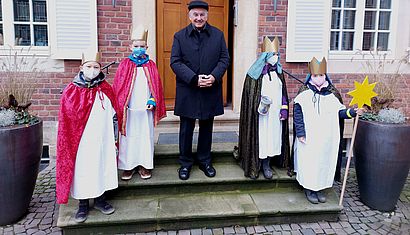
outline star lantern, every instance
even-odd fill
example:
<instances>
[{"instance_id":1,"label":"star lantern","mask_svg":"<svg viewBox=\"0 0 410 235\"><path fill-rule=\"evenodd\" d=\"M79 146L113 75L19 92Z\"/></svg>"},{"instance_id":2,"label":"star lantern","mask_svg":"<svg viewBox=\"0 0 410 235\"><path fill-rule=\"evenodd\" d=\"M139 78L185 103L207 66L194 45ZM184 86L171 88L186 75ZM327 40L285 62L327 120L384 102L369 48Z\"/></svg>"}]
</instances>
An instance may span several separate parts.
<instances>
[{"instance_id":1,"label":"star lantern","mask_svg":"<svg viewBox=\"0 0 410 235\"><path fill-rule=\"evenodd\" d=\"M378 94L373 91L374 88L377 83L377 82L370 84L369 85L368 76L366 76L362 84L358 83L360 82L354 81L355 88L354 90L347 93L349 95L353 97L349 105L350 106L357 104L358 108L362 108L364 104L371 106L371 98L372 98L378 95Z\"/></svg>"},{"instance_id":2,"label":"star lantern","mask_svg":"<svg viewBox=\"0 0 410 235\"><path fill-rule=\"evenodd\" d=\"M349 95L353 97L349 105L351 106L357 103L358 108L362 108L364 104L371 106L371 98L372 98L378 95L373 90L377 83L369 84L368 77L367 75L361 85L358 81L354 81L355 89L347 93ZM352 138L350 148L348 154L348 158L345 170L345 174L343 182L342 187L339 203L340 207L342 205L344 193L347 181L351 158L352 156L354 143L356 135L357 128L359 115L357 115L355 119L353 130Z\"/></svg>"}]
</instances>

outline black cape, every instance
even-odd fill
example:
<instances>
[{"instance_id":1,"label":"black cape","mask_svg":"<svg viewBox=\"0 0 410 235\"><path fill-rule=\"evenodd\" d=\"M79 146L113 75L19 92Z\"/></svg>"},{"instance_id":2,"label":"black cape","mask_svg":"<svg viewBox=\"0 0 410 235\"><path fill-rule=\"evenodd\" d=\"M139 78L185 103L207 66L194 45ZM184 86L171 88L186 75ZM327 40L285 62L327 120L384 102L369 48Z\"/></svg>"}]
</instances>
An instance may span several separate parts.
<instances>
[{"instance_id":1,"label":"black cape","mask_svg":"<svg viewBox=\"0 0 410 235\"><path fill-rule=\"evenodd\" d=\"M342 146L343 144L342 142L343 138L344 126L344 119L339 118L340 136L339 147L338 152L338 156L336 170L334 178L335 181L341 182L341 172L342 160L343 150ZM291 151L291 155L290 159L291 163L292 163L290 168L291 174L293 174L294 166L294 146L296 138L296 134L295 125L293 122L293 141ZM330 83L330 87L329 89L332 94L334 94L337 99L343 104L343 102L342 97L340 93L332 83ZM302 92L309 89L309 87L305 84L300 87L300 88L296 96L300 94Z\"/></svg>"},{"instance_id":2,"label":"black cape","mask_svg":"<svg viewBox=\"0 0 410 235\"><path fill-rule=\"evenodd\" d=\"M257 110L260 102L262 82L261 76L256 80L247 75L244 84L242 94L239 128L239 137L238 148L235 155L240 165L244 170L244 175L254 179L258 178L261 164L259 157L259 141L258 136L259 122L259 114ZM278 167L287 168L294 164L290 161L289 136L289 132L288 119L282 121L282 142L281 155L273 158L271 162ZM289 103L284 75L283 74L277 74L283 85L282 89L288 103Z\"/></svg>"}]
</instances>

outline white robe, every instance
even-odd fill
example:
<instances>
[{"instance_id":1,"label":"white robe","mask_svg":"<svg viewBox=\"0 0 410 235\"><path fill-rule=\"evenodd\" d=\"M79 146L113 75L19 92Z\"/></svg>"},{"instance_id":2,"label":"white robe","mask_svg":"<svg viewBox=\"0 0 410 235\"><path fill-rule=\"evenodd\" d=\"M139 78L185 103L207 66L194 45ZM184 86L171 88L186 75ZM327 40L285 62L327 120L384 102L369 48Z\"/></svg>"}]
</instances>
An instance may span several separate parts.
<instances>
[{"instance_id":1,"label":"white robe","mask_svg":"<svg viewBox=\"0 0 410 235\"><path fill-rule=\"evenodd\" d=\"M262 81L261 96L268 96L272 101L267 115L259 115L259 158L261 159L265 159L269 156L281 155L282 136L282 123L280 120L280 112L282 105L282 88L283 84L275 72L270 72L272 81L269 80L268 73L262 77Z\"/></svg>"},{"instance_id":2,"label":"white robe","mask_svg":"<svg viewBox=\"0 0 410 235\"><path fill-rule=\"evenodd\" d=\"M294 147L295 156L294 161L295 172L297 172L296 178L300 185L307 189L318 191L323 189L332 187L337 163L339 143L340 141L339 110L346 108L333 94L323 96L316 93L316 104L311 101L314 93L311 89L301 92L295 99L294 102L300 104L303 114L306 136L306 144L301 143L297 138Z\"/></svg>"},{"instance_id":3,"label":"white robe","mask_svg":"<svg viewBox=\"0 0 410 235\"><path fill-rule=\"evenodd\" d=\"M118 168L122 170L130 170L140 165L147 169L153 169L154 167L153 159L154 153L154 134L153 111L147 110L146 107L147 102L151 95L148 84L148 82L142 67L137 67L137 75L135 79L133 88L128 105L126 127L126 136L121 135L120 142Z\"/></svg>"},{"instance_id":4,"label":"white robe","mask_svg":"<svg viewBox=\"0 0 410 235\"><path fill-rule=\"evenodd\" d=\"M95 198L102 195L105 191L117 188L118 184L115 141L113 123L113 118L115 112L109 99L106 95L102 93L104 98L100 100L98 91L88 119L84 131L80 141L79 147L77 152L74 173L73 182L71 186L71 194L74 199L84 199Z\"/></svg>"}]
</instances>

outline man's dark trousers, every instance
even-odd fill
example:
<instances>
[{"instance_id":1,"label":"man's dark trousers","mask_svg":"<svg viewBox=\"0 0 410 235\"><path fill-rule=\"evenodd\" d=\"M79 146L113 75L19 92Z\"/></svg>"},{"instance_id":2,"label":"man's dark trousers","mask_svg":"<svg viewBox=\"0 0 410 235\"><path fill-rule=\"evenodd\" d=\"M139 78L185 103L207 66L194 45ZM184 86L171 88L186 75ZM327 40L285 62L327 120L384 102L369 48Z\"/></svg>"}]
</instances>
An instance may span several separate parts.
<instances>
[{"instance_id":1,"label":"man's dark trousers","mask_svg":"<svg viewBox=\"0 0 410 235\"><path fill-rule=\"evenodd\" d=\"M195 126L195 119L180 116L180 121L179 144L180 156L179 160L182 167L191 168L194 163L194 158L192 152L192 145L193 133ZM197 159L200 165L211 165L211 152L212 138L213 122L214 118L205 120L199 120L199 132L197 150Z\"/></svg>"}]
</instances>

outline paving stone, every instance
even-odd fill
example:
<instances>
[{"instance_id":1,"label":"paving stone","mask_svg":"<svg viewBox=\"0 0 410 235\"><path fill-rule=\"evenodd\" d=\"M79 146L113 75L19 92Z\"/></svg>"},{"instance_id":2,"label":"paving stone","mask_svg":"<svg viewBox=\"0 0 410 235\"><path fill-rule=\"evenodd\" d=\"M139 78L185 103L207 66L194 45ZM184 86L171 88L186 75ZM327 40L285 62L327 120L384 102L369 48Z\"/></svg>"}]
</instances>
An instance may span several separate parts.
<instances>
[{"instance_id":1,"label":"paving stone","mask_svg":"<svg viewBox=\"0 0 410 235\"><path fill-rule=\"evenodd\" d=\"M223 228L224 234L231 234L235 233L234 227L225 227Z\"/></svg>"},{"instance_id":2,"label":"paving stone","mask_svg":"<svg viewBox=\"0 0 410 235\"><path fill-rule=\"evenodd\" d=\"M30 235L35 233L39 230L37 229L29 229L25 232L29 235Z\"/></svg>"},{"instance_id":3,"label":"paving stone","mask_svg":"<svg viewBox=\"0 0 410 235\"><path fill-rule=\"evenodd\" d=\"M248 226L250 227L246 227L246 229L247 233L252 234L256 233L255 232L255 230L253 226Z\"/></svg>"},{"instance_id":4,"label":"paving stone","mask_svg":"<svg viewBox=\"0 0 410 235\"><path fill-rule=\"evenodd\" d=\"M327 234L335 234L335 233L334 229L328 228L330 229L323 229L324 233Z\"/></svg>"},{"instance_id":5,"label":"paving stone","mask_svg":"<svg viewBox=\"0 0 410 235\"><path fill-rule=\"evenodd\" d=\"M344 229L343 229L346 233L351 234L355 233L357 231L353 228L346 228Z\"/></svg>"},{"instance_id":6,"label":"paving stone","mask_svg":"<svg viewBox=\"0 0 410 235\"><path fill-rule=\"evenodd\" d=\"M202 229L191 229L190 233L191 231L191 235L202 235Z\"/></svg>"},{"instance_id":7,"label":"paving stone","mask_svg":"<svg viewBox=\"0 0 410 235\"><path fill-rule=\"evenodd\" d=\"M321 228L324 229L331 228L330 224L327 222L323 221L318 223Z\"/></svg>"},{"instance_id":8,"label":"paving stone","mask_svg":"<svg viewBox=\"0 0 410 235\"><path fill-rule=\"evenodd\" d=\"M212 235L212 230L210 229L202 229L202 234L205 235Z\"/></svg>"},{"instance_id":9,"label":"paving stone","mask_svg":"<svg viewBox=\"0 0 410 235\"><path fill-rule=\"evenodd\" d=\"M291 235L302 235L302 233L298 230L292 230L290 231Z\"/></svg>"},{"instance_id":10,"label":"paving stone","mask_svg":"<svg viewBox=\"0 0 410 235\"><path fill-rule=\"evenodd\" d=\"M34 235L46 235L46 232L42 231L39 231L33 234Z\"/></svg>"},{"instance_id":11,"label":"paving stone","mask_svg":"<svg viewBox=\"0 0 410 235\"><path fill-rule=\"evenodd\" d=\"M334 229L335 234L339 235L343 235L348 234L342 229Z\"/></svg>"},{"instance_id":12,"label":"paving stone","mask_svg":"<svg viewBox=\"0 0 410 235\"><path fill-rule=\"evenodd\" d=\"M281 224L281 229L285 231L289 231L292 230L290 226L287 224L283 224L282 226Z\"/></svg>"},{"instance_id":13,"label":"paving stone","mask_svg":"<svg viewBox=\"0 0 410 235\"><path fill-rule=\"evenodd\" d=\"M307 229L302 229L300 230L303 235L315 235L316 234L314 230L310 228L305 228Z\"/></svg>"},{"instance_id":14,"label":"paving stone","mask_svg":"<svg viewBox=\"0 0 410 235\"><path fill-rule=\"evenodd\" d=\"M290 224L291 229L294 230L299 230L301 227L297 224Z\"/></svg>"},{"instance_id":15,"label":"paving stone","mask_svg":"<svg viewBox=\"0 0 410 235\"><path fill-rule=\"evenodd\" d=\"M273 226L269 225L264 227L266 228L265 229L269 232L271 232L275 230Z\"/></svg>"},{"instance_id":16,"label":"paving stone","mask_svg":"<svg viewBox=\"0 0 410 235\"><path fill-rule=\"evenodd\" d=\"M242 226L238 225L236 225L232 228L234 228L234 232L237 233L246 233L246 228Z\"/></svg>"},{"instance_id":17,"label":"paving stone","mask_svg":"<svg viewBox=\"0 0 410 235\"><path fill-rule=\"evenodd\" d=\"M258 233L263 233L267 231L264 226L254 226L255 232Z\"/></svg>"},{"instance_id":18,"label":"paving stone","mask_svg":"<svg viewBox=\"0 0 410 235\"><path fill-rule=\"evenodd\" d=\"M213 235L222 235L223 233L223 229L221 228L215 228L217 229L212 229Z\"/></svg>"},{"instance_id":19,"label":"paving stone","mask_svg":"<svg viewBox=\"0 0 410 235\"><path fill-rule=\"evenodd\" d=\"M167 231L168 235L176 235L178 233L175 231L168 231L168 233Z\"/></svg>"},{"instance_id":20,"label":"paving stone","mask_svg":"<svg viewBox=\"0 0 410 235\"><path fill-rule=\"evenodd\" d=\"M341 223L333 222L331 224L330 222L330 227L334 229L339 229L343 227L339 224Z\"/></svg>"},{"instance_id":21,"label":"paving stone","mask_svg":"<svg viewBox=\"0 0 410 235\"><path fill-rule=\"evenodd\" d=\"M273 225L273 226L276 232L277 231L281 231L282 229L280 225Z\"/></svg>"},{"instance_id":22,"label":"paving stone","mask_svg":"<svg viewBox=\"0 0 410 235\"><path fill-rule=\"evenodd\" d=\"M320 233L324 233L324 231L320 228L316 228L314 229L313 229L316 234Z\"/></svg>"},{"instance_id":23,"label":"paving stone","mask_svg":"<svg viewBox=\"0 0 410 235\"><path fill-rule=\"evenodd\" d=\"M179 230L178 233L178 235L190 235L191 234L190 230Z\"/></svg>"},{"instance_id":24,"label":"paving stone","mask_svg":"<svg viewBox=\"0 0 410 235\"><path fill-rule=\"evenodd\" d=\"M302 229L304 229L311 228L309 224L305 223L300 223L302 224L299 224Z\"/></svg>"}]
</instances>

